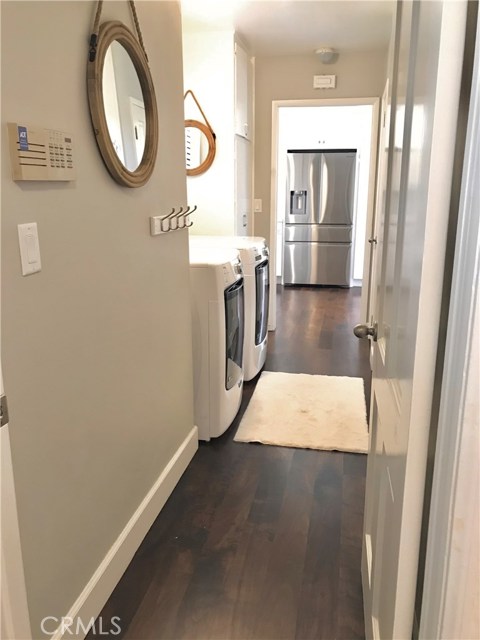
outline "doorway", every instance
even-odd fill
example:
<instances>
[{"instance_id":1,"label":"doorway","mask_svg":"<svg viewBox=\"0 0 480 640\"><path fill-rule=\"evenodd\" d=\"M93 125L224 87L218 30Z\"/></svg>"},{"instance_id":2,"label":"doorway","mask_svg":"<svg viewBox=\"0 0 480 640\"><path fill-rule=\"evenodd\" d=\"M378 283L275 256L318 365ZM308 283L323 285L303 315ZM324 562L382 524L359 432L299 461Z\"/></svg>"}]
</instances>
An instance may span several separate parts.
<instances>
[{"instance_id":1,"label":"doorway","mask_svg":"<svg viewBox=\"0 0 480 640\"><path fill-rule=\"evenodd\" d=\"M276 101L272 102L272 172L271 193L272 211L270 233L271 264L275 269L271 279L282 281L283 245L283 233L285 210L286 170L286 151L291 148L299 149L356 148L358 161L355 195L354 238L354 250L352 274L352 284L360 287L363 283L360 321L368 317L367 300L370 253L365 248L373 226L375 174L377 150L379 100L375 98L343 99ZM269 330L274 330L276 326L276 287L270 287Z\"/></svg>"}]
</instances>

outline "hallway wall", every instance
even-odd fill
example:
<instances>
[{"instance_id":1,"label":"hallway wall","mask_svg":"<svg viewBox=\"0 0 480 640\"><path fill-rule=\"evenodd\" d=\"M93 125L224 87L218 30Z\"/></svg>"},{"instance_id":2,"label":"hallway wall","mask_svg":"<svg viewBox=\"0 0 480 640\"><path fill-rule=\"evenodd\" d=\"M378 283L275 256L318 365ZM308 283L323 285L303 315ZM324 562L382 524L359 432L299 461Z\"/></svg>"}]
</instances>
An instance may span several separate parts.
<instances>
[{"instance_id":1,"label":"hallway wall","mask_svg":"<svg viewBox=\"0 0 480 640\"><path fill-rule=\"evenodd\" d=\"M254 197L262 200L263 212L254 214L254 234L270 238L270 213L272 122L272 100L292 100L338 98L380 97L383 91L386 77L386 51L371 51L373 52L341 53L335 63L326 65L321 63L314 54L305 56L293 56L257 57L255 63L255 150ZM313 76L320 74L337 74L337 88L328 90L313 89Z\"/></svg>"},{"instance_id":2,"label":"hallway wall","mask_svg":"<svg viewBox=\"0 0 480 640\"><path fill-rule=\"evenodd\" d=\"M138 2L137 9L155 86L159 113L159 147L156 167L150 181L140 189L127 189L116 184L103 165L92 131L86 92L86 59L95 3L89 2L2 2L2 132L10 121L69 131L73 135L77 180L69 183L12 182L6 135L2 139L2 362L9 407L12 450L28 600L34 638L41 636L40 621L44 616L64 617L146 495L193 428L193 400L191 372L191 331L187 232L179 232L153 238L149 235L149 216L186 203L184 148L181 24L178 2ZM21 277L17 224L37 221L43 271L28 277ZM127 2L105 2L101 20L120 20L134 30Z\"/></svg>"}]
</instances>

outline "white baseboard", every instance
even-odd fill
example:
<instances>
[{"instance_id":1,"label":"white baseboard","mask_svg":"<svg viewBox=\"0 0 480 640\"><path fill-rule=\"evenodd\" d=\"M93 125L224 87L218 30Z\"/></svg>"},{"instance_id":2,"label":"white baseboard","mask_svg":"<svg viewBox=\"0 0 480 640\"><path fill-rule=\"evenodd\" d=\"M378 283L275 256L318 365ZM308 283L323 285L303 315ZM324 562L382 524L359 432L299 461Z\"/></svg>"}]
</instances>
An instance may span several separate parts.
<instances>
[{"instance_id":1,"label":"white baseboard","mask_svg":"<svg viewBox=\"0 0 480 640\"><path fill-rule=\"evenodd\" d=\"M67 614L65 624L60 626L52 636L52 640L83 640L86 634L85 628L90 620L97 618L151 526L166 502L198 448L198 430L195 426L190 432L143 500ZM110 621L102 621L103 636L110 627ZM66 626L71 619L73 623L67 630ZM111 637L117 635L112 633Z\"/></svg>"}]
</instances>

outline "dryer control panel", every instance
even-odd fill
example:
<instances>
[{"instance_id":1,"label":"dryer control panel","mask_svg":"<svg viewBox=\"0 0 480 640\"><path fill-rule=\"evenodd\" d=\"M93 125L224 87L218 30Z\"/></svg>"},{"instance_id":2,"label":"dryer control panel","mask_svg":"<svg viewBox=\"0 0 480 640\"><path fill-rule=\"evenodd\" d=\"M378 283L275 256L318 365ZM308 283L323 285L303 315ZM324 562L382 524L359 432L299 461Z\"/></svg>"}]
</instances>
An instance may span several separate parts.
<instances>
[{"instance_id":1,"label":"dryer control panel","mask_svg":"<svg viewBox=\"0 0 480 640\"><path fill-rule=\"evenodd\" d=\"M243 275L243 271L241 262L238 258L235 261L224 263L222 267L224 282L226 285L230 285L240 279Z\"/></svg>"}]
</instances>

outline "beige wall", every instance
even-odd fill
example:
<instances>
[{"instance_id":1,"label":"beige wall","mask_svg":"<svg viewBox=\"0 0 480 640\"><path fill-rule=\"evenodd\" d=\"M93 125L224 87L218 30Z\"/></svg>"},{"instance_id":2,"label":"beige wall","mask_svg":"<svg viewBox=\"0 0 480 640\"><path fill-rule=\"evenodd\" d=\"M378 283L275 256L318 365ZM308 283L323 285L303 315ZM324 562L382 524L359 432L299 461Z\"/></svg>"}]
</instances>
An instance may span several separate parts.
<instances>
[{"instance_id":1,"label":"beige wall","mask_svg":"<svg viewBox=\"0 0 480 640\"><path fill-rule=\"evenodd\" d=\"M298 56L257 57L255 64L255 146L254 197L262 199L263 213L254 213L254 234L270 238L270 192L271 186L272 100L287 100L366 97L382 96L386 75L386 52L377 51L363 53L342 53L334 64L322 65L314 55ZM313 75L332 74L337 75L337 85L335 89L327 90L313 90Z\"/></svg>"},{"instance_id":2,"label":"beige wall","mask_svg":"<svg viewBox=\"0 0 480 640\"><path fill-rule=\"evenodd\" d=\"M160 128L160 144L155 171L147 185L139 189L120 188L107 173L96 146L89 117L86 90L86 62L94 2L36 2L2 2L2 135L8 120L69 131L74 137L77 180L71 183L15 183L11 180L6 135L2 136L2 361L10 411L12 450L29 605L34 637L39 637L39 620L44 616L64 616L138 506L193 426L191 363L191 335L186 231L153 238L149 234L148 216L186 203L184 153L181 18L177 2L136 2L157 94ZM42 272L28 277L21 277L17 224L37 221L42 259ZM108 2L103 4L103 19L118 19L132 27L127 2Z\"/></svg>"}]
</instances>

